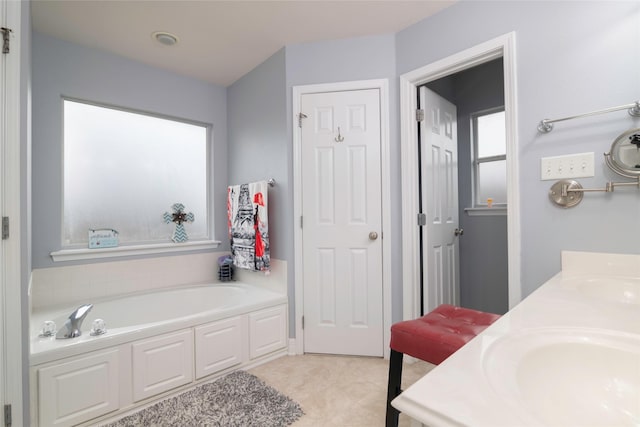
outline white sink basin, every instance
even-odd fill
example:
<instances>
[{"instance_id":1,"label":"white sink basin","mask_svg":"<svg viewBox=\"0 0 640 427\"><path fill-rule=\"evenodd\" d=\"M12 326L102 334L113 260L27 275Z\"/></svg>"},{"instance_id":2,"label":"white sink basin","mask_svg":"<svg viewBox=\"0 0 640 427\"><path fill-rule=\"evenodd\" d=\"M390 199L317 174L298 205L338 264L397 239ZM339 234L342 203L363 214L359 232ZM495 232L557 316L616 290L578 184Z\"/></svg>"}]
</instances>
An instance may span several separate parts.
<instances>
[{"instance_id":1,"label":"white sink basin","mask_svg":"<svg viewBox=\"0 0 640 427\"><path fill-rule=\"evenodd\" d=\"M612 302L640 305L640 279L635 278L613 277L577 277L563 280L563 284L567 285L586 295Z\"/></svg>"},{"instance_id":2,"label":"white sink basin","mask_svg":"<svg viewBox=\"0 0 640 427\"><path fill-rule=\"evenodd\" d=\"M555 426L640 426L640 336L598 329L576 328L540 328L527 330L500 338L489 346L483 355L485 373L493 389L508 404L524 413L529 424Z\"/></svg>"}]
</instances>

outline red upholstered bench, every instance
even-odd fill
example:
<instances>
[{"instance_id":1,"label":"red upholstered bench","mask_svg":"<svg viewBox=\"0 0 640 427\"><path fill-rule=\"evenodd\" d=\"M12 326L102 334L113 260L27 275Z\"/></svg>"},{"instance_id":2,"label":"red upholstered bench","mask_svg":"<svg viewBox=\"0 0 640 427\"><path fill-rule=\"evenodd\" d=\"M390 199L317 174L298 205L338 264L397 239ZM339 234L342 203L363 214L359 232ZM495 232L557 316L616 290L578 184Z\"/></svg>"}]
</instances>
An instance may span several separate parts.
<instances>
[{"instance_id":1,"label":"red upholstered bench","mask_svg":"<svg viewBox=\"0 0 640 427\"><path fill-rule=\"evenodd\" d=\"M391 402L401 391L402 360L404 354L438 365L468 342L500 317L500 315L443 304L419 319L404 321L393 324L391 328L391 351L389 369L386 420L386 427L395 427L398 423L399 412L391 406Z\"/></svg>"}]
</instances>

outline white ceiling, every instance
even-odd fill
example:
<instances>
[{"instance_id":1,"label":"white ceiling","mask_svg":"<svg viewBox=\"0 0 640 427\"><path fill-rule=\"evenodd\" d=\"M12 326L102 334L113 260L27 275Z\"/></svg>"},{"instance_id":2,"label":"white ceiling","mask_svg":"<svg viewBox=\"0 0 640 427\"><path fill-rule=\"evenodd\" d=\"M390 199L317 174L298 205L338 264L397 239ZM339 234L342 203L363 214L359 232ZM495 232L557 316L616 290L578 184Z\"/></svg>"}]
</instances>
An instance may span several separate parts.
<instances>
[{"instance_id":1,"label":"white ceiling","mask_svg":"<svg viewBox=\"0 0 640 427\"><path fill-rule=\"evenodd\" d=\"M453 0L443 1L422 0L418 1L394 0L376 1L360 0L320 1L302 0L276 1L265 0L253 1L128 0L87 0L81 1L31 0L33 28L37 31L57 38L108 51L152 65L223 86L230 85L286 45L380 34L394 33L453 4ZM179 43L173 46L164 46L151 38L154 31L166 31L179 36Z\"/></svg>"}]
</instances>

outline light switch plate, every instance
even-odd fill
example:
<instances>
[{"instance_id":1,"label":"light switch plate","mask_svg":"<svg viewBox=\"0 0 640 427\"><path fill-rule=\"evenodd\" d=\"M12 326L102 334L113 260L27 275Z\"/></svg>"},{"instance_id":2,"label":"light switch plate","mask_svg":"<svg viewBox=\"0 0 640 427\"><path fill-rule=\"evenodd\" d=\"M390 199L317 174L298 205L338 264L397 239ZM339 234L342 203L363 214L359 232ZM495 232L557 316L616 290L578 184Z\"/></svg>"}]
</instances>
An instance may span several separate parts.
<instances>
[{"instance_id":1,"label":"light switch plate","mask_svg":"<svg viewBox=\"0 0 640 427\"><path fill-rule=\"evenodd\" d=\"M571 178L591 177L595 176L594 152L584 153L541 158L541 180L553 180Z\"/></svg>"}]
</instances>

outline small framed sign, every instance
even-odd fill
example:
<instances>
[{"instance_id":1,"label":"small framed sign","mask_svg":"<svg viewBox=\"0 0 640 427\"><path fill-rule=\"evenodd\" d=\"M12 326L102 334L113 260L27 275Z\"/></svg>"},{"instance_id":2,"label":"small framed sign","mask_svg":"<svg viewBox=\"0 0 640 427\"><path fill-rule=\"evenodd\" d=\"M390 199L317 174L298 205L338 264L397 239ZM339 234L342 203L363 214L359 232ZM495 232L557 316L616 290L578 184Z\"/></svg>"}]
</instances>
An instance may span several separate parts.
<instances>
[{"instance_id":1,"label":"small framed sign","mask_svg":"<svg viewBox=\"0 0 640 427\"><path fill-rule=\"evenodd\" d=\"M118 232L113 229L89 229L88 235L89 239L89 248L91 249L102 248L117 247L119 242L118 239Z\"/></svg>"}]
</instances>

